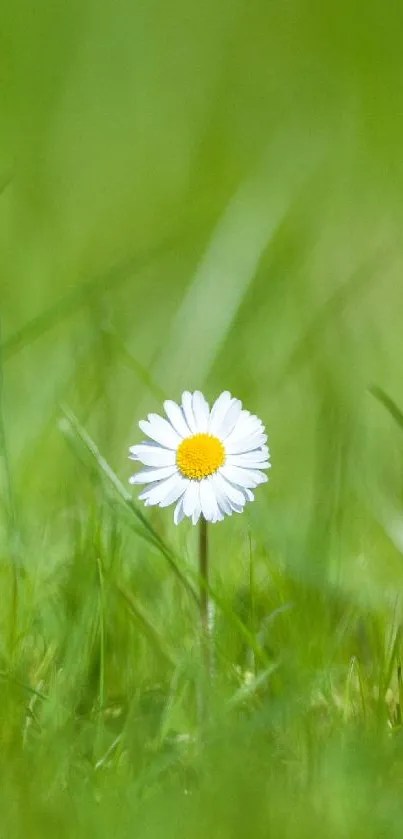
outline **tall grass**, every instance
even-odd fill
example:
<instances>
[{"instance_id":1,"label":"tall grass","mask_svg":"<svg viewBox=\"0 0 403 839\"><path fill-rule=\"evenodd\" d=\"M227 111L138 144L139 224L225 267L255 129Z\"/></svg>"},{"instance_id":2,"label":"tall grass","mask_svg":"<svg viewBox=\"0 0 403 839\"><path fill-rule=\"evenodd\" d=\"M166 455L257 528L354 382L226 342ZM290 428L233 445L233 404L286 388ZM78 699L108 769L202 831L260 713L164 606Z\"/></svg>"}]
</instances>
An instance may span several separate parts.
<instances>
[{"instance_id":1,"label":"tall grass","mask_svg":"<svg viewBox=\"0 0 403 839\"><path fill-rule=\"evenodd\" d=\"M402 11L398 3L234 2L70 2L63 4L3 3L0 33L0 272L1 278L0 439L0 838L105 837L152 839L266 837L401 837L403 816L402 659L403 444L402 313ZM137 420L186 388L202 388L210 400L228 388L266 422L272 454L272 478L244 513L210 529L210 593L214 625L208 714L202 702L206 689L198 617L197 535L189 523L175 529L170 510L144 510L129 490L127 448L140 438Z\"/></svg>"}]
</instances>

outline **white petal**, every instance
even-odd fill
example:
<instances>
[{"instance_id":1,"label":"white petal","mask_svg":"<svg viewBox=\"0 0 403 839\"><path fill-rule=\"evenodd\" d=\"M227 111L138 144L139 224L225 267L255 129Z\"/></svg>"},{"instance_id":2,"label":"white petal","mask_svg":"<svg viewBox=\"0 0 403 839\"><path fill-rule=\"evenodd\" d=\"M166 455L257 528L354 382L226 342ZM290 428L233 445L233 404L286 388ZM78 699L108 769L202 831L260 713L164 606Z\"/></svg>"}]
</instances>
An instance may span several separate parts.
<instances>
[{"instance_id":1,"label":"white petal","mask_svg":"<svg viewBox=\"0 0 403 839\"><path fill-rule=\"evenodd\" d=\"M224 516L221 511L219 507L218 506L218 511L216 516L213 520L213 524L214 523L220 522L224 520Z\"/></svg>"},{"instance_id":2,"label":"white petal","mask_svg":"<svg viewBox=\"0 0 403 839\"><path fill-rule=\"evenodd\" d=\"M182 497L178 502L175 509L174 514L174 521L175 525L177 525L183 520L184 516L183 506L183 502Z\"/></svg>"},{"instance_id":3,"label":"white petal","mask_svg":"<svg viewBox=\"0 0 403 839\"><path fill-rule=\"evenodd\" d=\"M228 391L224 391L218 398L214 404L211 411L209 425L209 432L214 435L215 435L231 403L231 395Z\"/></svg>"},{"instance_id":4,"label":"white petal","mask_svg":"<svg viewBox=\"0 0 403 839\"><path fill-rule=\"evenodd\" d=\"M192 405L192 395L189 391L185 391L182 395L182 405L185 418L187 424L190 430L193 434L197 433L197 428Z\"/></svg>"},{"instance_id":5,"label":"white petal","mask_svg":"<svg viewBox=\"0 0 403 839\"><path fill-rule=\"evenodd\" d=\"M129 483L134 484L145 484L162 480L170 477L178 471L176 465L172 466L167 466L159 469L151 468L139 472L129 478Z\"/></svg>"},{"instance_id":6,"label":"white petal","mask_svg":"<svg viewBox=\"0 0 403 839\"><path fill-rule=\"evenodd\" d=\"M210 479L206 478L199 482L199 495L202 514L207 521L214 521L218 514L218 510L217 503L214 491L214 486Z\"/></svg>"},{"instance_id":7,"label":"white petal","mask_svg":"<svg viewBox=\"0 0 403 839\"><path fill-rule=\"evenodd\" d=\"M240 505L236 504L231 501L231 510L237 513L242 513L244 509L245 500L242 505Z\"/></svg>"},{"instance_id":8,"label":"white petal","mask_svg":"<svg viewBox=\"0 0 403 839\"><path fill-rule=\"evenodd\" d=\"M181 486L181 478L178 474L148 487L139 494L139 500L143 500L147 502L147 506L153 506L162 502L171 494L173 490Z\"/></svg>"},{"instance_id":9,"label":"white petal","mask_svg":"<svg viewBox=\"0 0 403 839\"><path fill-rule=\"evenodd\" d=\"M267 445L262 445L262 446L241 454L236 456L242 459L242 458L251 457L256 458L260 458L263 460L270 460L270 453Z\"/></svg>"},{"instance_id":10,"label":"white petal","mask_svg":"<svg viewBox=\"0 0 403 839\"><path fill-rule=\"evenodd\" d=\"M240 489L243 494L245 499L244 503L255 500L254 499L254 494L251 490L250 488L244 487L238 487L236 488Z\"/></svg>"},{"instance_id":11,"label":"white petal","mask_svg":"<svg viewBox=\"0 0 403 839\"><path fill-rule=\"evenodd\" d=\"M245 498L241 490L234 486L225 479L222 475L220 469L213 477L215 485L218 485L221 491L232 505L230 506L234 509L232 506L234 504L242 507L245 502Z\"/></svg>"},{"instance_id":12,"label":"white petal","mask_svg":"<svg viewBox=\"0 0 403 839\"><path fill-rule=\"evenodd\" d=\"M203 394L199 391L195 391L193 395L192 402L193 413L197 428L198 433L207 433L209 426L209 417L210 415L209 406Z\"/></svg>"},{"instance_id":13,"label":"white petal","mask_svg":"<svg viewBox=\"0 0 403 839\"><path fill-rule=\"evenodd\" d=\"M181 442L181 438L168 421L156 414L148 414L148 421L140 421L139 426L146 435L160 444L167 448L176 449Z\"/></svg>"},{"instance_id":14,"label":"white petal","mask_svg":"<svg viewBox=\"0 0 403 839\"><path fill-rule=\"evenodd\" d=\"M227 515L231 516L232 512L231 505L229 501L228 497L219 480L217 480L217 474L212 476L212 481L217 502L220 510Z\"/></svg>"},{"instance_id":15,"label":"white petal","mask_svg":"<svg viewBox=\"0 0 403 839\"><path fill-rule=\"evenodd\" d=\"M264 433L264 427L262 422L255 415L251 415L248 411L241 411L237 422L228 438L228 442L242 439L247 436L257 433Z\"/></svg>"},{"instance_id":16,"label":"white petal","mask_svg":"<svg viewBox=\"0 0 403 839\"><path fill-rule=\"evenodd\" d=\"M185 479L179 474L177 475L178 480L177 485L173 487L171 491L166 495L159 505L162 508L169 506L181 498L186 490L188 483L187 479Z\"/></svg>"},{"instance_id":17,"label":"white petal","mask_svg":"<svg viewBox=\"0 0 403 839\"><path fill-rule=\"evenodd\" d=\"M190 481L183 499L183 507L185 516L191 517L195 508L199 503L199 486L198 482L193 480L194 481Z\"/></svg>"},{"instance_id":18,"label":"white petal","mask_svg":"<svg viewBox=\"0 0 403 839\"><path fill-rule=\"evenodd\" d=\"M267 460L267 456L262 455L258 455L258 449L256 452L240 454L238 455L227 455L226 460L226 464L241 467L263 469L270 468L270 461Z\"/></svg>"},{"instance_id":19,"label":"white petal","mask_svg":"<svg viewBox=\"0 0 403 839\"><path fill-rule=\"evenodd\" d=\"M198 499L197 504L194 508L192 516L192 520L193 526L197 524L201 514L201 507L200 502Z\"/></svg>"},{"instance_id":20,"label":"white petal","mask_svg":"<svg viewBox=\"0 0 403 839\"><path fill-rule=\"evenodd\" d=\"M229 481L239 487L244 487L253 488L263 483L267 482L268 478L265 474L257 469L248 469L241 467L225 464L220 470L220 474Z\"/></svg>"},{"instance_id":21,"label":"white petal","mask_svg":"<svg viewBox=\"0 0 403 839\"><path fill-rule=\"evenodd\" d=\"M166 400L164 403L164 409L173 427L179 435L183 438L190 436L191 432L185 420L183 412L180 406L172 400Z\"/></svg>"},{"instance_id":22,"label":"white petal","mask_svg":"<svg viewBox=\"0 0 403 839\"><path fill-rule=\"evenodd\" d=\"M231 503L226 498L225 501L223 496L222 498L218 499L217 500L218 506L224 517L225 515L230 516L232 515L232 510Z\"/></svg>"},{"instance_id":23,"label":"white petal","mask_svg":"<svg viewBox=\"0 0 403 839\"><path fill-rule=\"evenodd\" d=\"M225 442L225 446L227 454L235 454L249 452L259 448L267 442L267 435L259 433L256 434L246 437L238 441L230 441L228 438Z\"/></svg>"},{"instance_id":24,"label":"white petal","mask_svg":"<svg viewBox=\"0 0 403 839\"><path fill-rule=\"evenodd\" d=\"M234 399L230 405L221 422L217 430L217 434L221 440L225 440L232 431L237 421L242 409L242 401Z\"/></svg>"},{"instance_id":25,"label":"white petal","mask_svg":"<svg viewBox=\"0 0 403 839\"><path fill-rule=\"evenodd\" d=\"M143 443L130 447L131 459L140 461L143 465L159 467L170 466L175 465L175 452L157 445Z\"/></svg>"}]
</instances>

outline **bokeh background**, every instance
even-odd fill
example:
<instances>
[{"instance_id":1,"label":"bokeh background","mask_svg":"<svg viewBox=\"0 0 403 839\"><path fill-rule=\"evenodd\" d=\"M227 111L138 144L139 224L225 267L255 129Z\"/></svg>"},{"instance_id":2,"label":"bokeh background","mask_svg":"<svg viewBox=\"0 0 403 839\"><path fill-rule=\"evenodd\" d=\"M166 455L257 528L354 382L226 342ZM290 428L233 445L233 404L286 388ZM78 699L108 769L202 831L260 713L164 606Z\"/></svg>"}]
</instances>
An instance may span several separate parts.
<instances>
[{"instance_id":1,"label":"bokeh background","mask_svg":"<svg viewBox=\"0 0 403 839\"><path fill-rule=\"evenodd\" d=\"M403 10L401 3L238 0L216 2L76 0L59 3L20 1L2 4L0 34L0 320L1 566L0 653L0 836L195 837L401 836L403 756L401 738L400 638L403 534L403 382L402 378ZM245 515L211 528L211 578L214 613L214 671L206 713L197 610L187 585L196 586L196 536L191 526L173 527L171 511L147 511L145 523L128 500L128 446L140 439L137 421L186 389L202 389L210 401L227 388L266 422L272 454L273 474Z\"/></svg>"}]
</instances>

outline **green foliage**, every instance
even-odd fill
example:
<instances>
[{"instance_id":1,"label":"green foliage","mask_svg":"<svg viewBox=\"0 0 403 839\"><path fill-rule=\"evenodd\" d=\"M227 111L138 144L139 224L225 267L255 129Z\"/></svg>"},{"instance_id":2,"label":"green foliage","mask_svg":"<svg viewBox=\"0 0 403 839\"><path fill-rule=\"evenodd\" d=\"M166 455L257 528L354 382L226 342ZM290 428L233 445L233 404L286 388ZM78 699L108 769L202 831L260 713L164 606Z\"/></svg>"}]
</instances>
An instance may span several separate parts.
<instances>
[{"instance_id":1,"label":"green foliage","mask_svg":"<svg viewBox=\"0 0 403 839\"><path fill-rule=\"evenodd\" d=\"M403 819L402 660L403 444L402 327L402 7L398 3L241 0L202 3L71 0L66 3L3 3L0 33L0 320L0 838L195 839L401 837ZM211 527L212 680L206 685L198 612L197 535L188 522L175 529L170 510L143 509L129 490L128 446L141 438L137 421L186 389L202 388L209 400L228 388L266 422L272 454L273 476L244 514Z\"/></svg>"}]
</instances>

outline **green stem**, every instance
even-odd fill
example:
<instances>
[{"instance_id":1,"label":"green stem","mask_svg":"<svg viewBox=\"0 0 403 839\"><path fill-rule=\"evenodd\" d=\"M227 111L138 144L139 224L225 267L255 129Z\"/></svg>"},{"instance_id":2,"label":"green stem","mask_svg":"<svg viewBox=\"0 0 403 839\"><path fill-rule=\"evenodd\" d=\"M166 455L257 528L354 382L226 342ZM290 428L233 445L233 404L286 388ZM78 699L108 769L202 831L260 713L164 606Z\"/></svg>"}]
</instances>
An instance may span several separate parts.
<instances>
[{"instance_id":1,"label":"green stem","mask_svg":"<svg viewBox=\"0 0 403 839\"><path fill-rule=\"evenodd\" d=\"M209 571L208 556L208 539L207 522L203 515L200 520L199 533L199 565L200 587L200 608L201 630L201 640L204 658L206 675L209 680L211 667L210 654L209 621L208 580Z\"/></svg>"},{"instance_id":2,"label":"green stem","mask_svg":"<svg viewBox=\"0 0 403 839\"><path fill-rule=\"evenodd\" d=\"M201 582L200 591L200 609L202 629L204 633L208 633L208 555L207 523L203 515L200 520L199 537L199 570Z\"/></svg>"}]
</instances>

